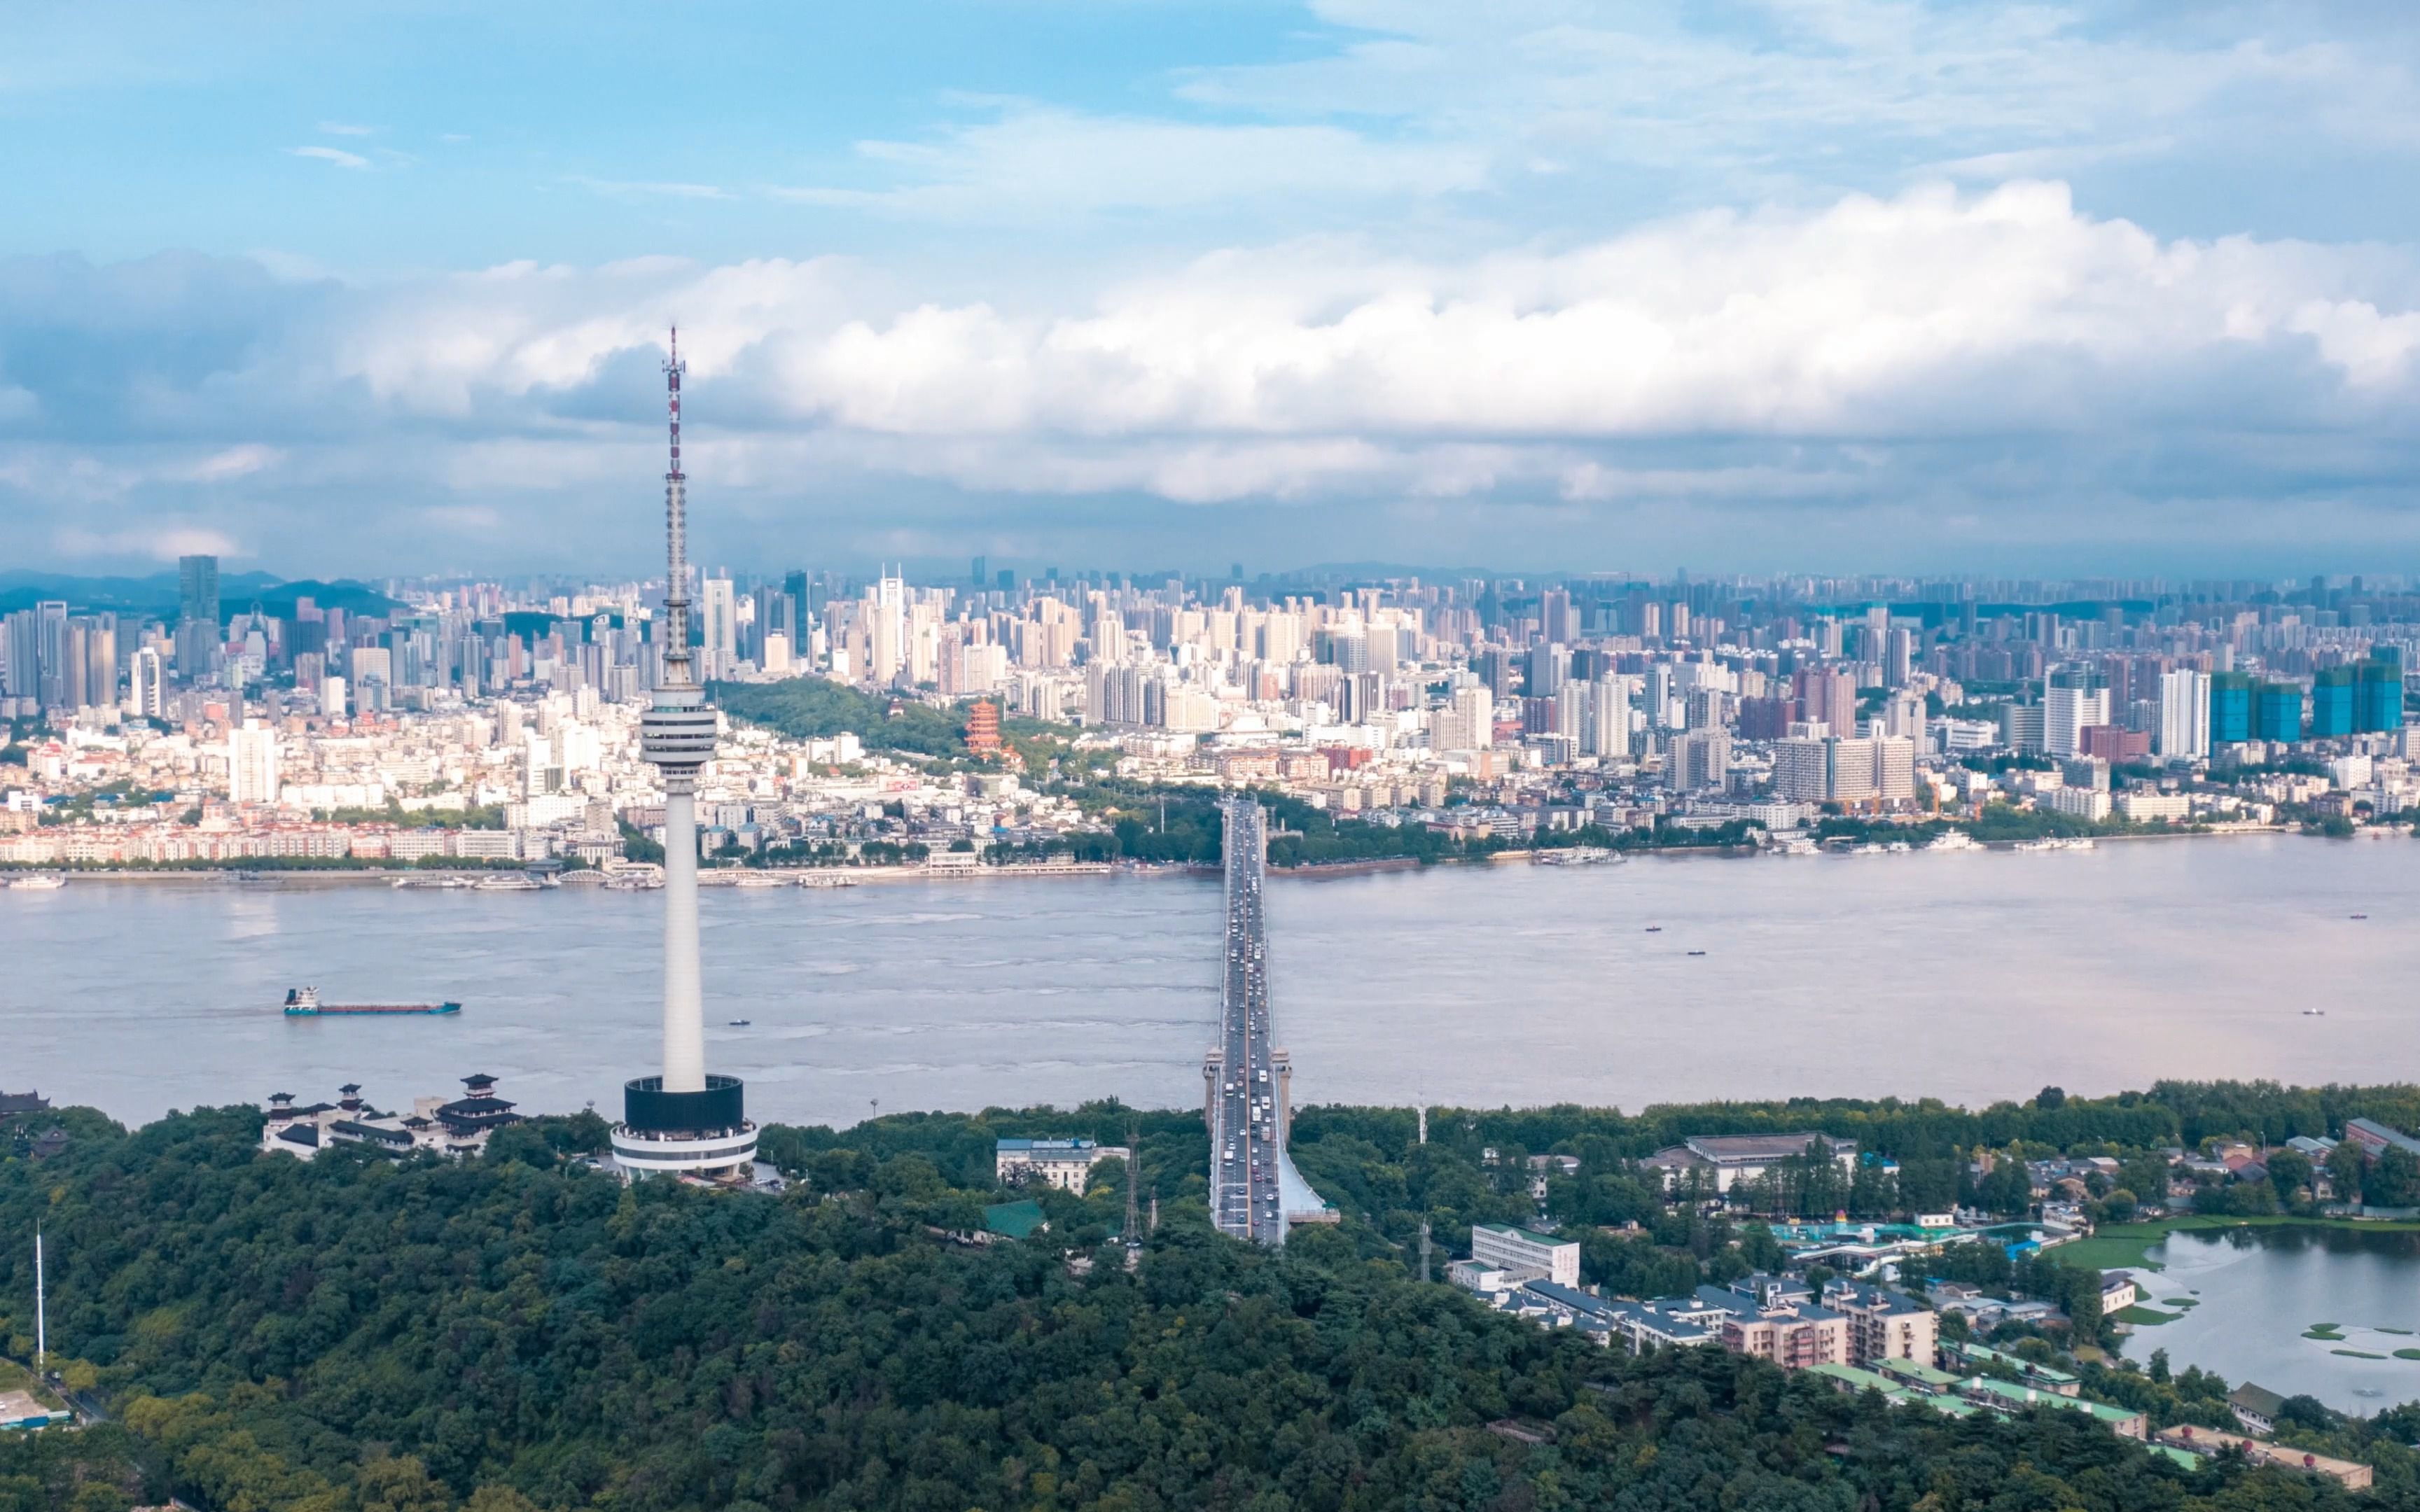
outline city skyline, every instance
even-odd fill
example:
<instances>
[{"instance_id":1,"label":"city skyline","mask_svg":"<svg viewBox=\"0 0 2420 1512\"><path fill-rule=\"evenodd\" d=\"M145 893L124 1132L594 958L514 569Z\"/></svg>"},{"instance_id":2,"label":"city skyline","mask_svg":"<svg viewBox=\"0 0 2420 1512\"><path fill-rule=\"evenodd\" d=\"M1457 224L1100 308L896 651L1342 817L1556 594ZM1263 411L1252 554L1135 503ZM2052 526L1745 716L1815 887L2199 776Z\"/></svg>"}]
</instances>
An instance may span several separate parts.
<instances>
[{"instance_id":1,"label":"city skyline","mask_svg":"<svg viewBox=\"0 0 2420 1512\"><path fill-rule=\"evenodd\" d=\"M928 8L923 24L733 6L694 25L645 11L316 15L309 27L163 6L134 28L73 9L39 18L1 77L35 214L0 232L0 513L21 523L10 565L122 573L200 552L293 573L575 570L639 557L647 435L629 413L676 320L715 426L700 488L719 501L698 560L1153 562L1197 571L1274 551L1283 564L1392 559L1530 572L1568 565L1765 571L1799 563L1914 572L2308 572L2420 549L2409 424L2420 335L2412 212L2375 188L2411 166L2420 23L2392 10L2050 11L2021 6L1576 6L1468 20L1406 0L1307 4Z\"/></svg>"}]
</instances>

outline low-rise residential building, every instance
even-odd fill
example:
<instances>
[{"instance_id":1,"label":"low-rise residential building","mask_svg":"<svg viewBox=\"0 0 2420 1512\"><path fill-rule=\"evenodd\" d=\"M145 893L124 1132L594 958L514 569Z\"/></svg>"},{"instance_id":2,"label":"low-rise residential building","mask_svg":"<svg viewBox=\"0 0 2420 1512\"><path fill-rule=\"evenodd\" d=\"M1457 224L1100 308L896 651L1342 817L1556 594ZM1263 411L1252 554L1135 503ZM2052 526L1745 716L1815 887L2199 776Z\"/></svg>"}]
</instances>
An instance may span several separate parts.
<instances>
[{"instance_id":1,"label":"low-rise residential building","mask_svg":"<svg viewBox=\"0 0 2420 1512\"><path fill-rule=\"evenodd\" d=\"M2123 1270L2103 1272L2101 1304L2103 1315L2107 1316L2137 1304L2141 1295L2138 1284L2132 1273Z\"/></svg>"},{"instance_id":2,"label":"low-rise residential building","mask_svg":"<svg viewBox=\"0 0 2420 1512\"><path fill-rule=\"evenodd\" d=\"M1730 1316L1722 1323L1721 1341L1727 1351L1768 1360L1785 1369L1797 1369L1820 1364L1843 1364L1847 1346L1847 1323L1838 1314L1814 1304L1794 1304L1784 1308L1763 1309Z\"/></svg>"},{"instance_id":3,"label":"low-rise residential building","mask_svg":"<svg viewBox=\"0 0 2420 1512\"><path fill-rule=\"evenodd\" d=\"M1099 1161L1112 1158L1131 1162L1131 1151L1124 1147L1102 1147L1084 1137L1062 1138L1002 1138L996 1141L996 1179L1003 1186L1022 1185L1036 1180L1078 1196L1085 1194L1093 1166Z\"/></svg>"},{"instance_id":4,"label":"low-rise residential building","mask_svg":"<svg viewBox=\"0 0 2420 1512\"><path fill-rule=\"evenodd\" d=\"M1843 1318L1846 1327L1844 1361L1852 1365L1866 1366L1886 1360L1915 1361L1930 1365L1936 1353L1938 1317L1932 1310L1900 1292L1879 1287L1855 1284L1837 1284L1824 1291L1823 1304Z\"/></svg>"},{"instance_id":5,"label":"low-rise residential building","mask_svg":"<svg viewBox=\"0 0 2420 1512\"><path fill-rule=\"evenodd\" d=\"M1615 1300L1611 1318L1616 1335L1637 1354L1662 1348L1692 1348L1720 1342L1716 1325L1728 1310L1703 1308L1693 1297L1645 1301Z\"/></svg>"},{"instance_id":6,"label":"low-rise residential building","mask_svg":"<svg viewBox=\"0 0 2420 1512\"><path fill-rule=\"evenodd\" d=\"M2420 1141L2394 1128L2366 1118L2355 1118L2346 1120L2345 1138L2360 1147L2366 1158L2374 1159L2391 1148L2398 1148L2420 1156Z\"/></svg>"},{"instance_id":7,"label":"low-rise residential building","mask_svg":"<svg viewBox=\"0 0 2420 1512\"><path fill-rule=\"evenodd\" d=\"M2250 1432L2263 1436L2273 1433L2285 1398L2279 1394L2247 1381L2229 1394L2228 1404L2232 1415Z\"/></svg>"},{"instance_id":8,"label":"low-rise residential building","mask_svg":"<svg viewBox=\"0 0 2420 1512\"><path fill-rule=\"evenodd\" d=\"M1940 1369L1929 1361L1893 1357L1873 1362L1871 1369L1908 1392L1938 1396L1953 1394L1961 1383L1961 1378L1950 1372Z\"/></svg>"},{"instance_id":9,"label":"low-rise residential building","mask_svg":"<svg viewBox=\"0 0 2420 1512\"><path fill-rule=\"evenodd\" d=\"M2038 1406L2085 1412L2102 1422L2120 1436L2142 1440L2148 1439L2148 1416L2141 1411L2083 1399L2078 1396L1989 1377L1977 1377L1961 1387L1962 1395L1987 1408L2014 1416Z\"/></svg>"},{"instance_id":10,"label":"low-rise residential building","mask_svg":"<svg viewBox=\"0 0 2420 1512\"><path fill-rule=\"evenodd\" d=\"M1971 1342L1951 1342L1941 1345L1943 1361L1972 1370L1985 1372L2000 1371L2015 1378L2017 1383L2052 1395L2072 1397L2080 1395L2081 1383L2076 1375Z\"/></svg>"}]
</instances>

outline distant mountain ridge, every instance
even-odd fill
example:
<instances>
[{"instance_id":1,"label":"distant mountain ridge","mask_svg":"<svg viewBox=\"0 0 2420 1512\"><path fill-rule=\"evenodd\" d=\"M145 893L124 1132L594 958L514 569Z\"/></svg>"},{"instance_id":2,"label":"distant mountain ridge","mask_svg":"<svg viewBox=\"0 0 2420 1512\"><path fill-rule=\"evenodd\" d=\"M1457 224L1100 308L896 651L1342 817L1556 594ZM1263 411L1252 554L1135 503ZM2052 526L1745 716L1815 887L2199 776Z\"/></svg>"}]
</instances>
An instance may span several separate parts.
<instances>
[{"instance_id":1,"label":"distant mountain ridge","mask_svg":"<svg viewBox=\"0 0 2420 1512\"><path fill-rule=\"evenodd\" d=\"M148 614L173 622L179 605L179 578L173 570L145 577L81 577L53 573L11 571L0 573L0 613L25 609L44 600L65 600L72 612L117 612ZM338 608L349 614L386 614L406 606L356 580L281 579L271 574L255 571L222 574L219 584L222 618L248 610L256 604L272 615L290 618L297 599L307 596L322 609Z\"/></svg>"}]
</instances>

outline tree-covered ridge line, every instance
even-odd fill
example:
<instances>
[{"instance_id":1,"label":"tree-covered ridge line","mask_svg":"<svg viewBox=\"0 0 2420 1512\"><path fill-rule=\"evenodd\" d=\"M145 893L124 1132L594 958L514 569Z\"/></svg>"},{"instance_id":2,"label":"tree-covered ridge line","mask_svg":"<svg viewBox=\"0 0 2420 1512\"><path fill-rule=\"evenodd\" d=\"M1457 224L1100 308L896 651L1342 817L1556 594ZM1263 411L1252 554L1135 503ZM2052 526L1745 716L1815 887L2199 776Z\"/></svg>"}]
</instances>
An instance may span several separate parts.
<instances>
[{"instance_id":1,"label":"tree-covered ridge line","mask_svg":"<svg viewBox=\"0 0 2420 1512\"><path fill-rule=\"evenodd\" d=\"M1451 1245L1470 1224L1530 1213L1523 1149L1565 1142L1591 1151L1557 1202L1605 1200L1669 1128L1857 1126L1875 1148L1957 1150L1980 1134L2092 1141L2147 1119L2225 1119L2306 1094L2175 1084L2167 1098L2053 1099L1971 1113L1923 1103L1787 1103L1680 1110L1433 1110L1425 1146L1407 1109L1305 1109L1295 1149L1346 1217L1270 1257L1211 1234L1200 1198L1207 1151L1198 1114L1118 1106L893 1116L847 1129L770 1127L763 1149L803 1180L780 1199L621 1184L564 1157L602 1142L594 1116L543 1119L500 1134L485 1161L393 1163L341 1146L306 1164L256 1152L256 1109L199 1110L127 1132L85 1109L47 1116L73 1134L64 1153L36 1164L0 1124L0 1231L48 1230L54 1344L117 1411L124 1430L0 1443L0 1506L107 1512L174 1490L211 1512L847 1507L1116 1509L1206 1504L1294 1508L1637 1506L2202 1508L2355 1505L2341 1494L2223 1465L2189 1473L2077 1421L1953 1422L1832 1396L1822 1384L1720 1355L1627 1360L1417 1282L1400 1219L1426 1214ZM976 1249L950 1242L995 1200L991 1140L1014 1134L1080 1134L1137 1145L1137 1180L1161 1196L1162 1221L1134 1273L1112 1244L1129 1173L1108 1162L1088 1196L1039 1191L1052 1227L1033 1241ZM1662 1210L1641 1233L1589 1232L1590 1279L1648 1294L1739 1273L1775 1254L1762 1226ZM2171 1421L2203 1421L2212 1378L2109 1372ZM0 1248L0 1340L27 1351L28 1256ZM2384 1437L2356 1446L2380 1465L2381 1505L2420 1505L2411 1456ZM2325 1089L2315 1105L2390 1109L2414 1089ZM1068 1248L1097 1252L1087 1275L1063 1263ZM1542 1444L1487 1431L1511 1417Z\"/></svg>"}]
</instances>

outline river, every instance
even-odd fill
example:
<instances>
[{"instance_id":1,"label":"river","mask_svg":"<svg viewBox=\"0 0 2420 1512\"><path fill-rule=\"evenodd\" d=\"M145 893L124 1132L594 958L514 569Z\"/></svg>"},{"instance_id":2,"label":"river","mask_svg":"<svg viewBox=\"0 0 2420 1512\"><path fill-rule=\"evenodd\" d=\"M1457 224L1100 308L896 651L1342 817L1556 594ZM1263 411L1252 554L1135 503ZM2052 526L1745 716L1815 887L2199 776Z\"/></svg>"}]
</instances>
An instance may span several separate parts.
<instances>
[{"instance_id":1,"label":"river","mask_svg":"<svg viewBox=\"0 0 2420 1512\"><path fill-rule=\"evenodd\" d=\"M2056 1085L2099 1093L2170 1076L2379 1081L2420 1077L2420 1044L2402 989L2420 975L2420 850L2407 841L2333 841L2269 836L2104 844L2093 852L1643 859L1600 867L1499 866L1273 882L1268 900L1276 1015L1303 1102L1600 1104L1798 1095L1933 1096L1976 1104ZM484 1071L533 1111L616 1106L621 1081L657 1065L660 895L568 889L527 894L82 879L57 891L0 890L0 1085L146 1120L173 1106L327 1094L347 1080L395 1104ZM711 1068L745 1076L759 1119L850 1122L874 1108L975 1108L1115 1095L1139 1105L1191 1105L1214 1025L1220 890L1213 878L1098 876L882 884L838 890L707 890L702 907ZM460 999L459 1019L287 1021L276 1007L287 986L309 983L334 1000Z\"/></svg>"}]
</instances>

